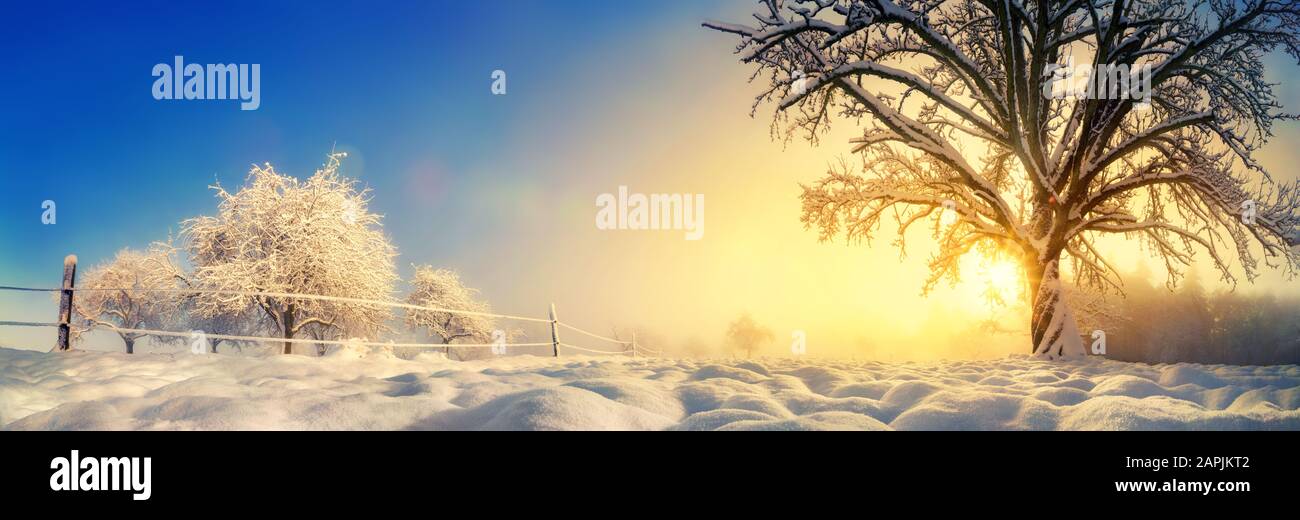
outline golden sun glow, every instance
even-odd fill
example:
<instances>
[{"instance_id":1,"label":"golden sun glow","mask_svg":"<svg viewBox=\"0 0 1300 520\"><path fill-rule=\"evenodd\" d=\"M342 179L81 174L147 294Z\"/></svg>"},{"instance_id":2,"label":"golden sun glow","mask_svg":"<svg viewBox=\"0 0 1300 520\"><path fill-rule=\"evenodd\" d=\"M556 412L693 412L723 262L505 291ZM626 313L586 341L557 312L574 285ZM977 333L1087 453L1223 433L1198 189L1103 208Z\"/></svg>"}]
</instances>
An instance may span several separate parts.
<instances>
[{"instance_id":1,"label":"golden sun glow","mask_svg":"<svg viewBox=\"0 0 1300 520\"><path fill-rule=\"evenodd\" d=\"M1021 298L1024 288L1024 281L1020 267L1007 255L998 251L990 252L972 252L962 257L960 269L963 274L962 283L975 290L981 304L991 304L1014 305ZM954 225L960 216L954 211L945 207L938 216L940 226L947 227Z\"/></svg>"},{"instance_id":2,"label":"golden sun glow","mask_svg":"<svg viewBox=\"0 0 1300 520\"><path fill-rule=\"evenodd\" d=\"M985 253L972 253L962 259L962 271L965 275L965 283L969 284L983 303L999 303L1012 306L1019 301L1024 292L1024 280L1022 270L1013 260L1002 255L989 255Z\"/></svg>"}]
</instances>

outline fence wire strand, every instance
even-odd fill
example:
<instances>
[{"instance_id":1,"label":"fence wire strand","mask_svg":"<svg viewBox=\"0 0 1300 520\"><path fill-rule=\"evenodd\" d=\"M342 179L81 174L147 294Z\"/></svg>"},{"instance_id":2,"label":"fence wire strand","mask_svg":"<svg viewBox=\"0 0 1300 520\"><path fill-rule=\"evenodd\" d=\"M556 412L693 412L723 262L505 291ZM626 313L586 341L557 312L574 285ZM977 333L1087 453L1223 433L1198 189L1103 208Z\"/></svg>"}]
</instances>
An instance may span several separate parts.
<instances>
[{"instance_id":1,"label":"fence wire strand","mask_svg":"<svg viewBox=\"0 0 1300 520\"><path fill-rule=\"evenodd\" d=\"M635 350L639 351L643 351L649 354L654 355L658 355L662 354L662 350L656 350L650 349L639 345L635 345Z\"/></svg>"},{"instance_id":2,"label":"fence wire strand","mask_svg":"<svg viewBox=\"0 0 1300 520\"><path fill-rule=\"evenodd\" d=\"M31 288L26 287L4 286L0 286L0 290L18 291L29 292L60 292L64 289Z\"/></svg>"},{"instance_id":3,"label":"fence wire strand","mask_svg":"<svg viewBox=\"0 0 1300 520\"><path fill-rule=\"evenodd\" d=\"M260 296L274 298L285 298L336 302L366 305L377 305L435 312L499 318L544 323L550 323L549 319L493 313L426 306L399 302L358 298L281 292L188 288L81 288L61 289L0 286L0 290L10 290L36 292L61 292L67 290L75 292L152 292L186 294L210 294L240 296Z\"/></svg>"},{"instance_id":4,"label":"fence wire strand","mask_svg":"<svg viewBox=\"0 0 1300 520\"><path fill-rule=\"evenodd\" d=\"M56 327L60 324L49 322L33 322L11 321L0 321L0 326L9 326L32 327Z\"/></svg>"},{"instance_id":5,"label":"fence wire strand","mask_svg":"<svg viewBox=\"0 0 1300 520\"><path fill-rule=\"evenodd\" d=\"M561 326L566 328L592 337L610 342L622 344L629 344L632 342L607 337L596 334L562 322L556 322Z\"/></svg>"},{"instance_id":6,"label":"fence wire strand","mask_svg":"<svg viewBox=\"0 0 1300 520\"><path fill-rule=\"evenodd\" d=\"M346 297L260 291L245 291L214 289L148 288L40 288L9 286L0 286L0 290L27 292L49 292L54 293L66 291L79 292L150 292L247 296L259 296L275 298L292 298L366 305L376 305L426 311L517 320L541 323L550 323L598 339L631 347L621 351L607 351L590 349L558 341L559 346L601 355L635 355L639 350L655 355L663 353L631 342L599 335L557 320L418 305L399 302ZM228 341L329 345L343 345L414 348L471 348L556 346L556 342L451 344L443 343L404 343L346 340L321 340L305 338L281 338L203 333L203 337ZM194 337L195 332L177 332L151 329L119 327L106 323L99 323L90 328L104 328L120 333L131 333L161 337ZM42 322L0 321L0 326L43 327L59 327L60 323Z\"/></svg>"},{"instance_id":7,"label":"fence wire strand","mask_svg":"<svg viewBox=\"0 0 1300 520\"><path fill-rule=\"evenodd\" d=\"M470 344L466 343L404 343L354 340L320 340L308 338L275 338L255 336L246 336L202 333L202 337L232 341L330 345L346 345L378 347L427 348L488 348L496 346L519 347L553 346L551 342L493 344L489 343ZM200 333L186 333L148 329L118 327L103 323L102 327L117 332L136 333L153 336L182 337L191 338Z\"/></svg>"},{"instance_id":8,"label":"fence wire strand","mask_svg":"<svg viewBox=\"0 0 1300 520\"><path fill-rule=\"evenodd\" d=\"M560 341L559 346L586 352L604 355L626 355L630 353L629 351L605 351L589 349L566 343Z\"/></svg>"}]
</instances>

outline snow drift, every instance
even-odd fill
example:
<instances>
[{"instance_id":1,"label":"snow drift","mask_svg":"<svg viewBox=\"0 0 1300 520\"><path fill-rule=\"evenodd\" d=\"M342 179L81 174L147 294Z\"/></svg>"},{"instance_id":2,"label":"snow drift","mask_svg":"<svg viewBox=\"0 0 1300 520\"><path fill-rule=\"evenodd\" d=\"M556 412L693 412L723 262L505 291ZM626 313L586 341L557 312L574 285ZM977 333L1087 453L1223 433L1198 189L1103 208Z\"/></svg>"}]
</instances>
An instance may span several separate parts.
<instances>
[{"instance_id":1,"label":"snow drift","mask_svg":"<svg viewBox=\"0 0 1300 520\"><path fill-rule=\"evenodd\" d=\"M1300 429L1300 366L1146 365L1095 359L1051 363L1017 356L993 361L959 361L923 364L780 359L711 361L596 357L553 358L518 356L467 362L450 361L435 353L404 360L390 354L341 352L328 357L281 356L262 358L216 355L74 352L57 355L0 348L0 424L5 429L97 429L182 430L207 429L707 429L796 430L1079 429Z\"/></svg>"}]
</instances>

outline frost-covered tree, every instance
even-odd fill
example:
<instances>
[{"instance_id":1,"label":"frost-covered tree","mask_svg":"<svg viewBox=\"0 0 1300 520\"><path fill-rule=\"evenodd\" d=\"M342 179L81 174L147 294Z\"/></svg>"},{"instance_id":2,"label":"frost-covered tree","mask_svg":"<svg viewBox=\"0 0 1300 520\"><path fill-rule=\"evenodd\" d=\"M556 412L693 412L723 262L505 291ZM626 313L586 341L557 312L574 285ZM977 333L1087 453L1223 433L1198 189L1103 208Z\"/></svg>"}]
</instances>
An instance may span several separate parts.
<instances>
[{"instance_id":1,"label":"frost-covered tree","mask_svg":"<svg viewBox=\"0 0 1300 520\"><path fill-rule=\"evenodd\" d=\"M726 344L729 349L744 351L748 358L764 344L771 342L774 337L773 332L768 328L757 324L749 313L744 313L729 325L726 335Z\"/></svg>"},{"instance_id":2,"label":"frost-covered tree","mask_svg":"<svg viewBox=\"0 0 1300 520\"><path fill-rule=\"evenodd\" d=\"M193 269L192 280L196 288L319 295L372 300L389 300L397 277L393 264L395 249L381 230L381 217L368 211L368 190L357 190L355 182L337 173L343 154L329 154L327 164L305 182L276 172L270 164L252 167L243 187L233 194L214 185L219 202L218 215L193 218L184 222L183 235ZM365 337L376 334L390 315L387 306L289 297L202 293L195 297L194 309L201 318L253 308L282 338L293 338L310 326L337 329L347 336ZM284 353L292 353L291 343L284 342Z\"/></svg>"},{"instance_id":3,"label":"frost-covered tree","mask_svg":"<svg viewBox=\"0 0 1300 520\"><path fill-rule=\"evenodd\" d=\"M1206 252L1225 280L1236 283L1229 265L1232 253L1248 280L1254 280L1261 260L1292 275L1297 262L1300 192L1295 183L1276 183L1254 157L1278 120L1286 119L1264 74L1264 56L1277 50L1300 60L1300 4L1294 0L1056 0L764 0L749 24L706 22L704 26L739 36L737 52L766 82L754 105L775 102L774 133L816 140L836 115L865 125L862 137L853 139L853 152L861 154L862 168L838 168L803 190L803 221L825 240L841 235L850 240L871 239L886 217L897 223L899 247L910 225L928 221L940 250L931 260L926 292L942 279L959 280L959 258L971 251L1014 255L1024 267L1029 289L1032 353L1049 359L1083 354L1082 342L1063 294L1061 263L1065 259L1076 284L1120 288L1119 276L1096 241L1109 233L1140 239L1165 261L1171 286L1198 251ZM1060 95L1058 69L1072 65L1104 65L1110 80L1085 95ZM1123 91L1119 70L1139 88Z\"/></svg>"},{"instance_id":4,"label":"frost-covered tree","mask_svg":"<svg viewBox=\"0 0 1300 520\"><path fill-rule=\"evenodd\" d=\"M112 260L92 268L78 280L78 291L73 301L80 330L103 325L114 330L122 338L127 354L133 353L136 341L148 334L118 330L114 328L135 329L158 327L176 313L179 301L175 293L146 290L178 288L177 270L166 248L155 247L146 252L129 249L121 249Z\"/></svg>"},{"instance_id":5,"label":"frost-covered tree","mask_svg":"<svg viewBox=\"0 0 1300 520\"><path fill-rule=\"evenodd\" d=\"M438 269L426 265L417 266L414 277L411 281L412 290L407 299L407 304L480 313L490 313L490 306L478 298L478 291L465 286L456 272L448 269ZM495 325L492 317L473 314L469 315L439 311L407 309L405 320L408 326L425 330L448 345L458 341L465 343L487 343L493 340L492 335ZM450 358L455 350L459 359L468 359L477 356L472 352L461 352L469 349L454 349L447 346L446 353Z\"/></svg>"}]
</instances>

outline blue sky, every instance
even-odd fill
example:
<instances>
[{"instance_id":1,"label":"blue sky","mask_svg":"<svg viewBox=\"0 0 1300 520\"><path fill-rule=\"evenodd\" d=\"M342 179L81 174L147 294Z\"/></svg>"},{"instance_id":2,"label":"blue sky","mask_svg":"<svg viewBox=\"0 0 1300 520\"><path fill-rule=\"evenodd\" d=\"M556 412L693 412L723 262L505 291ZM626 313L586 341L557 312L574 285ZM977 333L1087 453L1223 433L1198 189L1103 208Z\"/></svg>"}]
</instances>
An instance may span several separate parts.
<instances>
[{"instance_id":1,"label":"blue sky","mask_svg":"<svg viewBox=\"0 0 1300 520\"><path fill-rule=\"evenodd\" d=\"M628 180L615 165L574 164L583 155L570 146L616 130L627 139L618 148L663 131L608 121L630 92L659 93L690 89L689 49L708 39L717 44L714 63L733 63L728 42L698 27L701 20L721 15L726 3L635 1L605 2L295 2L145 3L47 2L9 6L0 24L0 114L0 244L0 278L5 284L56 286L63 256L77 253L84 269L106 260L122 247L143 248L178 231L182 219L216 212L211 183L237 188L253 163L271 162L281 172L304 178L320 165L331 147L350 153L342 171L372 190L371 210L385 215L385 228L401 254L397 263L404 278L418 262L457 269L501 309L525 308L532 315L570 289L569 307L587 306L586 276L597 257L577 262L557 250L538 263L542 246L556 243L527 224L550 225L546 217L564 214L567 222L550 227L561 238L567 228L591 234L591 198ZM261 68L261 107L241 112L236 101L157 101L151 95L153 65L172 62L177 54L190 63L258 63ZM0 301L13 319L46 320L44 300ZM491 95L492 70L507 71L508 95ZM41 203L48 199L57 202L57 225L41 224ZM731 92L745 91L744 70L737 65ZM567 183L595 179L601 183L588 189L564 189ZM544 266L568 269L545 276L520 271ZM748 122L743 96L732 113ZM0 339L28 331L0 331ZM662 97L659 104L680 105Z\"/></svg>"},{"instance_id":2,"label":"blue sky","mask_svg":"<svg viewBox=\"0 0 1300 520\"><path fill-rule=\"evenodd\" d=\"M0 169L5 180L0 227L5 243L25 246L0 250L0 272L25 282L43 280L70 248L87 259L103 258L122 246L142 246L165 235L180 220L212 209L214 199L206 184L238 185L251 163L272 162L280 171L308 175L334 143L354 155L344 169L382 195L403 190L399 173L416 167L448 173L448 184L486 159L508 153L513 135L550 131L555 122L536 117L536 108L558 101L555 91L582 80L572 69L574 55L596 47L616 57L618 46L635 44L616 38L642 24L655 24L690 4L664 5L658 2L593 2L582 7L513 0L509 2L225 2L205 4L158 2L129 6L112 3L27 3L9 6L0 33L0 66L8 80L0 83ZM241 112L234 101L156 101L150 95L152 65L171 62L176 54L193 63L261 63L261 109ZM401 222L410 212L402 199L380 196L374 208ZM47 198L58 203L58 224L53 228L40 225L40 203ZM493 69L507 71L509 95L493 97L488 90ZM517 172L479 172L473 183L508 183ZM463 238L452 228L438 242L456 248ZM460 212L454 207L444 207L447 219ZM586 23L572 23L579 10Z\"/></svg>"}]
</instances>

